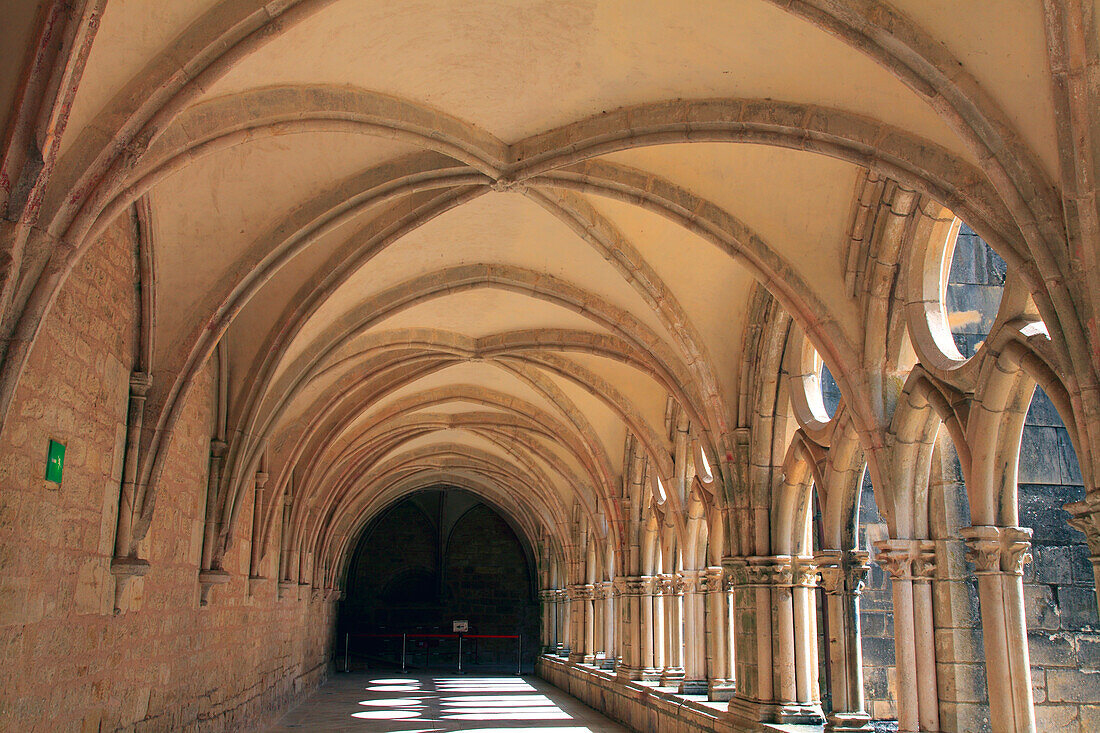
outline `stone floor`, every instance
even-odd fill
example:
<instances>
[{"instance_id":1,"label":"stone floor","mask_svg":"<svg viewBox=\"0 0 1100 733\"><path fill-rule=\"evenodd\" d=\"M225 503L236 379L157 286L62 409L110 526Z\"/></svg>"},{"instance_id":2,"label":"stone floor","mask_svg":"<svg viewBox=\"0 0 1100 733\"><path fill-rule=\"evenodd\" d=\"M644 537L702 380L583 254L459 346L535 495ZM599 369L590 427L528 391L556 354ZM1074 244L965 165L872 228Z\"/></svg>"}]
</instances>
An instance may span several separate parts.
<instances>
[{"instance_id":1,"label":"stone floor","mask_svg":"<svg viewBox=\"0 0 1100 733\"><path fill-rule=\"evenodd\" d=\"M303 703L291 711L270 731L276 733L295 731L361 731L365 733L426 733L438 731L464 731L468 733L511 733L522 730L532 730L544 733L626 733L627 729L615 723L562 691L535 677L464 675L411 675L376 673L337 675Z\"/></svg>"}]
</instances>

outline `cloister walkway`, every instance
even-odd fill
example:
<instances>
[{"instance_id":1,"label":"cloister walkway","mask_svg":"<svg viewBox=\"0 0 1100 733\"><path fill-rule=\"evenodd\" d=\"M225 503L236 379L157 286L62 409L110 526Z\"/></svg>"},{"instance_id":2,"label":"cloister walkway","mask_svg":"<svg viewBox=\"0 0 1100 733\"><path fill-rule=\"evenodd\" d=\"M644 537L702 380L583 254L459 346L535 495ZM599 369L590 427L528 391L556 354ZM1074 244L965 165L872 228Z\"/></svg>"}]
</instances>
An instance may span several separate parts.
<instances>
[{"instance_id":1,"label":"cloister walkway","mask_svg":"<svg viewBox=\"0 0 1100 733\"><path fill-rule=\"evenodd\" d=\"M296 731L355 731L365 733L424 733L440 731L463 731L467 733L510 733L521 730L532 730L544 733L625 733L626 729L553 686L535 677L499 676L413 675L374 673L335 676L302 704L292 710L270 732L277 733Z\"/></svg>"}]
</instances>

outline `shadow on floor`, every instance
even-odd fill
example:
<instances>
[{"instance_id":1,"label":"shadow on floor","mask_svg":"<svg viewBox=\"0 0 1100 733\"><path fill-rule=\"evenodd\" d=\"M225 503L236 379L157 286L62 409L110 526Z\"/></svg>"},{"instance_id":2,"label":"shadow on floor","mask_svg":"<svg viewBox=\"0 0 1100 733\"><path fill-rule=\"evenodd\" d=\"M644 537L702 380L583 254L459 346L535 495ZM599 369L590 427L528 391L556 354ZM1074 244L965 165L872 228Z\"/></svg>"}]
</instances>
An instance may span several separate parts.
<instances>
[{"instance_id":1,"label":"shadow on floor","mask_svg":"<svg viewBox=\"0 0 1100 733\"><path fill-rule=\"evenodd\" d=\"M509 733L532 730L544 733L626 733L626 729L548 683L533 677L438 674L384 676L384 674L339 674L299 706L291 711L272 729L270 733L285 733L291 731L359 731L363 733L428 733L438 731L464 731L468 733Z\"/></svg>"}]
</instances>

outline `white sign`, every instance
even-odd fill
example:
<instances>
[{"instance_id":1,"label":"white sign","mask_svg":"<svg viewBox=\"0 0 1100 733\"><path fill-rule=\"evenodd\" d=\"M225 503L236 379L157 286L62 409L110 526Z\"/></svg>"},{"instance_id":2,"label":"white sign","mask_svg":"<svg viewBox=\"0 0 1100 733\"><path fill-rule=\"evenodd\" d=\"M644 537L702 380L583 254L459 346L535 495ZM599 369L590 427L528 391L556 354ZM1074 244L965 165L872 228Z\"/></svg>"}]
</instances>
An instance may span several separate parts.
<instances>
[{"instance_id":1,"label":"white sign","mask_svg":"<svg viewBox=\"0 0 1100 733\"><path fill-rule=\"evenodd\" d=\"M463 633L468 632L469 625L467 620L454 620L453 623L453 633Z\"/></svg>"}]
</instances>

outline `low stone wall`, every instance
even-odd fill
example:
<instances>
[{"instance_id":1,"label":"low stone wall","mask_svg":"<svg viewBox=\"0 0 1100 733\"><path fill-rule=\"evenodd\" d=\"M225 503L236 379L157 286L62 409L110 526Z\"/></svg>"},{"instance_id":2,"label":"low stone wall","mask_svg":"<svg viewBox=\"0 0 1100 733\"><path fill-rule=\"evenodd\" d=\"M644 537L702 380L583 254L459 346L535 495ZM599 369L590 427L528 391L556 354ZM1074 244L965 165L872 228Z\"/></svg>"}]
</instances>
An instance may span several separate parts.
<instances>
[{"instance_id":1,"label":"low stone wall","mask_svg":"<svg viewBox=\"0 0 1100 733\"><path fill-rule=\"evenodd\" d=\"M536 665L536 674L611 718L637 731L647 733L693 733L716 731L728 732L735 730L725 716L726 703L706 702L704 696L685 696L655 687L653 683L621 682L612 673L587 665L574 664L560 658L542 655Z\"/></svg>"}]
</instances>

